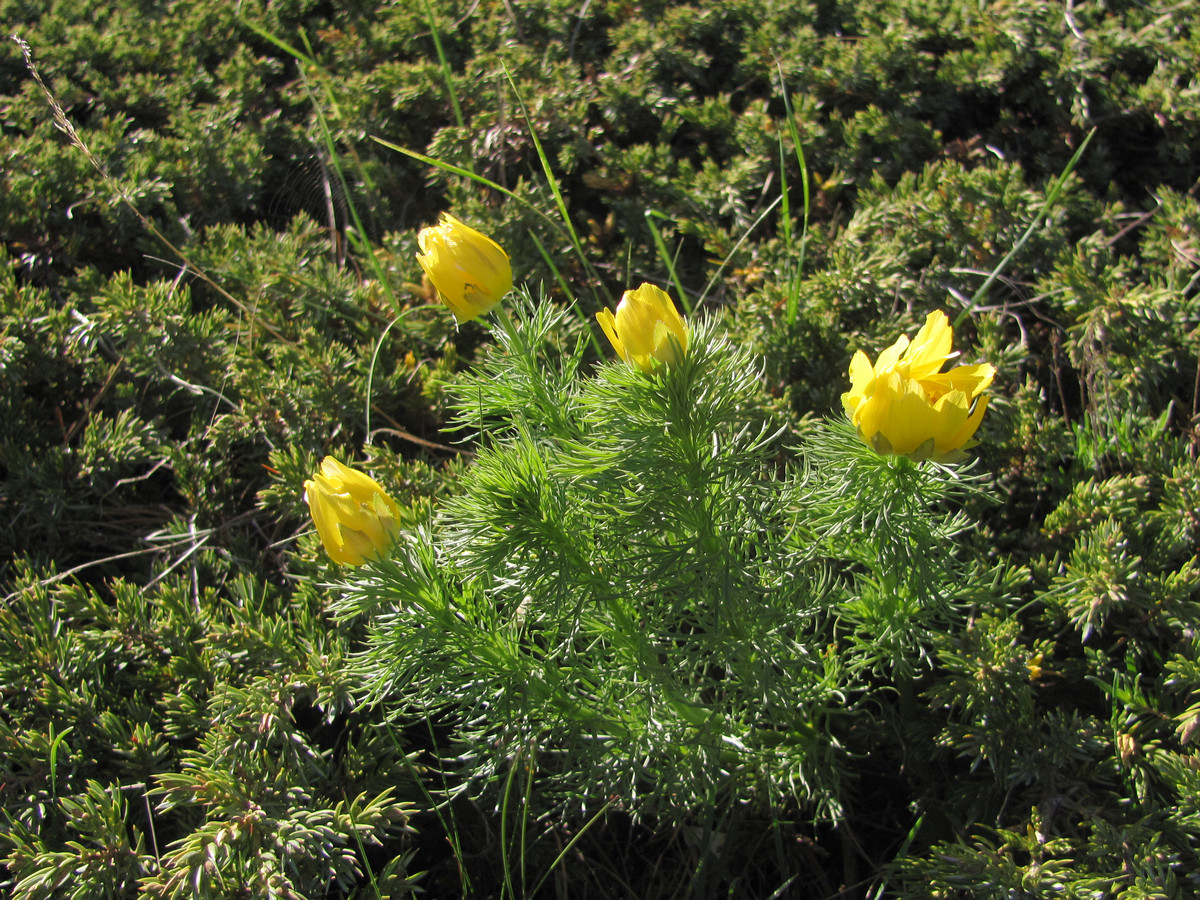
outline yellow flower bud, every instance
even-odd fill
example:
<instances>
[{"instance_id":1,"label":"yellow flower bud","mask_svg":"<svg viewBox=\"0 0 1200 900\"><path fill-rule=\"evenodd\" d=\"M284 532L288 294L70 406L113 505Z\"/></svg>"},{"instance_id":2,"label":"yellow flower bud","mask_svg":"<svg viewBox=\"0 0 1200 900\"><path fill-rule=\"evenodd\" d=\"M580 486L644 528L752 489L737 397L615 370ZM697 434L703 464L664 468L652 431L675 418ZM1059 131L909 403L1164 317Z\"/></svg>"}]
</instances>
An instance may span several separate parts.
<instances>
[{"instance_id":1,"label":"yellow flower bud","mask_svg":"<svg viewBox=\"0 0 1200 900\"><path fill-rule=\"evenodd\" d=\"M1025 664L1029 673L1029 679L1032 681L1040 680L1043 674L1043 669L1042 665L1043 659L1043 653L1039 652L1029 658Z\"/></svg>"},{"instance_id":2,"label":"yellow flower bud","mask_svg":"<svg viewBox=\"0 0 1200 900\"><path fill-rule=\"evenodd\" d=\"M686 324L667 293L652 284L644 283L638 289L624 292L615 314L606 308L597 314L598 322L621 358L649 373L656 359L660 363L673 364L687 350L689 334Z\"/></svg>"},{"instance_id":3,"label":"yellow flower bud","mask_svg":"<svg viewBox=\"0 0 1200 900\"><path fill-rule=\"evenodd\" d=\"M512 273L509 257L501 247L488 237L464 224L447 213L442 213L438 224L421 230L418 235L419 252L417 259L441 298L460 324L471 320L489 311L512 290Z\"/></svg>"},{"instance_id":4,"label":"yellow flower bud","mask_svg":"<svg viewBox=\"0 0 1200 900\"><path fill-rule=\"evenodd\" d=\"M377 558L390 550L399 528L399 508L378 483L365 474L341 464L330 455L322 461L320 473L304 483L304 498L308 505L319 535L330 558L339 563L356 566L371 558Z\"/></svg>"},{"instance_id":5,"label":"yellow flower bud","mask_svg":"<svg viewBox=\"0 0 1200 900\"><path fill-rule=\"evenodd\" d=\"M841 395L845 410L863 440L879 453L907 455L916 459L932 458L945 461L960 460L981 422L988 399L979 395L991 384L996 370L989 364L960 366L941 373L944 363L959 354L951 351L952 329L945 313L937 310L929 315L913 341L903 336L880 354L874 367L862 350L856 352L850 366L851 390Z\"/></svg>"}]
</instances>

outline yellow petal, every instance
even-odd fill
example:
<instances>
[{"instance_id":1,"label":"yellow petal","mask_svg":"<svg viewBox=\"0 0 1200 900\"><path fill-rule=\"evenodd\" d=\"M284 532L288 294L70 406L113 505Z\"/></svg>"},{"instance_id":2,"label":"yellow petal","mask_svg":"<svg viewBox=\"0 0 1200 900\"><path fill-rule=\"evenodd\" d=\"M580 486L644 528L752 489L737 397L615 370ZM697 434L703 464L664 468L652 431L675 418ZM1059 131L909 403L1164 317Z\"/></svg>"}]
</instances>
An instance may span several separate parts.
<instances>
[{"instance_id":1,"label":"yellow petal","mask_svg":"<svg viewBox=\"0 0 1200 900\"><path fill-rule=\"evenodd\" d=\"M946 313L938 309L928 315L926 321L910 345L905 355L907 366L907 376L918 380L938 372L946 361L954 355L951 351L952 345L952 330Z\"/></svg>"},{"instance_id":2,"label":"yellow petal","mask_svg":"<svg viewBox=\"0 0 1200 900\"><path fill-rule=\"evenodd\" d=\"M896 364L909 345L909 340L906 335L901 335L894 344L880 353L874 368L876 374L881 374L894 368Z\"/></svg>"},{"instance_id":3,"label":"yellow petal","mask_svg":"<svg viewBox=\"0 0 1200 900\"><path fill-rule=\"evenodd\" d=\"M322 543L328 551L330 547L340 548L341 543L336 516L329 501L327 492L313 481L306 481L304 497L309 506L310 512Z\"/></svg>"},{"instance_id":4,"label":"yellow petal","mask_svg":"<svg viewBox=\"0 0 1200 900\"><path fill-rule=\"evenodd\" d=\"M851 387L850 391L843 393L841 398L844 407L851 420L855 421L854 412L869 390L875 378L875 371L866 354L859 349L854 355L850 364L849 371L851 382Z\"/></svg>"},{"instance_id":5,"label":"yellow petal","mask_svg":"<svg viewBox=\"0 0 1200 900\"><path fill-rule=\"evenodd\" d=\"M856 417L855 413L862 399L862 395L851 392L843 392L840 397L844 409L851 422L857 425Z\"/></svg>"},{"instance_id":6,"label":"yellow petal","mask_svg":"<svg viewBox=\"0 0 1200 900\"><path fill-rule=\"evenodd\" d=\"M870 444L877 433L883 430L890 414L890 410L898 397L896 386L898 380L894 374L876 378L874 385L875 389L858 404L852 419L864 441Z\"/></svg>"},{"instance_id":7,"label":"yellow petal","mask_svg":"<svg viewBox=\"0 0 1200 900\"><path fill-rule=\"evenodd\" d=\"M938 448L940 452L944 453L964 448L971 444L972 438L980 426L987 406L988 397L980 397L976 403L975 408L954 433L947 435Z\"/></svg>"},{"instance_id":8,"label":"yellow petal","mask_svg":"<svg viewBox=\"0 0 1200 900\"><path fill-rule=\"evenodd\" d=\"M958 366L945 373L935 374L922 379L923 385L928 393L935 398L955 390L962 391L969 398L975 398L992 383L995 373L995 368L989 364L981 364L966 366Z\"/></svg>"},{"instance_id":9,"label":"yellow petal","mask_svg":"<svg viewBox=\"0 0 1200 900\"><path fill-rule=\"evenodd\" d=\"M859 407L858 428L864 439L873 446L879 446L878 435L885 437L891 453L914 455L929 441L938 453L955 449L962 444L952 446L954 438L963 428L968 416L965 396L958 392L945 396L936 405L930 401L918 382L903 378L896 372L884 378L874 395Z\"/></svg>"},{"instance_id":10,"label":"yellow petal","mask_svg":"<svg viewBox=\"0 0 1200 900\"><path fill-rule=\"evenodd\" d=\"M616 320L611 310L606 308L597 313L597 319L601 327L618 354L624 361L628 362L629 360L626 350L616 330Z\"/></svg>"},{"instance_id":11,"label":"yellow petal","mask_svg":"<svg viewBox=\"0 0 1200 900\"><path fill-rule=\"evenodd\" d=\"M339 524L338 529L338 537L336 546L325 545L328 554L334 561L344 565L358 566L363 564L367 559L376 555L377 548L366 535Z\"/></svg>"},{"instance_id":12,"label":"yellow petal","mask_svg":"<svg viewBox=\"0 0 1200 900\"><path fill-rule=\"evenodd\" d=\"M931 405L925 393L912 381L907 383L910 388L893 408L888 432L897 453L913 453L927 441L932 440L935 447L940 451L954 448L944 446L949 435L957 431L967 416L966 408L953 403L946 403L941 408Z\"/></svg>"},{"instance_id":13,"label":"yellow petal","mask_svg":"<svg viewBox=\"0 0 1200 900\"><path fill-rule=\"evenodd\" d=\"M852 358L849 369L849 373L851 380L852 390L860 392L875 378L875 370L866 354L862 350L857 350Z\"/></svg>"}]
</instances>

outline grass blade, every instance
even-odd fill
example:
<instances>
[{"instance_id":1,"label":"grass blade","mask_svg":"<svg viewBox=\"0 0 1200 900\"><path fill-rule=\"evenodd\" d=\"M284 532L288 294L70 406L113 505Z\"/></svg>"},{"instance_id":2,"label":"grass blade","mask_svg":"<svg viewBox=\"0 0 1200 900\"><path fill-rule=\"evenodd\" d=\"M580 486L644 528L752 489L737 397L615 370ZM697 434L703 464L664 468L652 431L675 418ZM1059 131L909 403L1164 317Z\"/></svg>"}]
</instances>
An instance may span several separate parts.
<instances>
[{"instance_id":1,"label":"grass blade","mask_svg":"<svg viewBox=\"0 0 1200 900\"><path fill-rule=\"evenodd\" d=\"M430 30L439 62L446 85L456 124L461 129L464 125L464 119L461 108L453 82L453 73L446 57L432 9L429 0L422 0Z\"/></svg>"},{"instance_id":2,"label":"grass blade","mask_svg":"<svg viewBox=\"0 0 1200 900\"><path fill-rule=\"evenodd\" d=\"M668 252L660 232L652 219L656 218L667 219L668 217L657 210L649 209L644 212L645 219L650 230L658 253L666 268L686 313L690 315L692 311L692 306L678 276L674 261Z\"/></svg>"},{"instance_id":3,"label":"grass blade","mask_svg":"<svg viewBox=\"0 0 1200 900\"><path fill-rule=\"evenodd\" d=\"M811 203L810 184L806 158L781 69L780 74L781 91L785 106L787 130L791 138L800 172L803 202L803 215L797 261L795 270L789 273L786 312L786 321L790 324L794 323L798 314L799 286L804 267L808 240ZM790 251L794 246L794 237L791 222L789 192L786 175L782 134L779 139L782 210L782 218L785 243Z\"/></svg>"},{"instance_id":4,"label":"grass blade","mask_svg":"<svg viewBox=\"0 0 1200 900\"><path fill-rule=\"evenodd\" d=\"M510 72L505 66L505 73L524 118L544 173L552 192L562 221L569 235L572 244L588 276L593 297L597 311L605 305L605 300L601 295L598 288L600 280L585 251L570 217L566 203L554 173L524 101Z\"/></svg>"},{"instance_id":5,"label":"grass blade","mask_svg":"<svg viewBox=\"0 0 1200 900\"><path fill-rule=\"evenodd\" d=\"M1067 179L1082 157L1096 132L1094 127L1084 139L1048 193L1042 207L1021 237L995 267L971 298L969 306L963 309L954 320L953 327L957 328L983 299L988 290L1032 236L1045 217L1063 189Z\"/></svg>"}]
</instances>

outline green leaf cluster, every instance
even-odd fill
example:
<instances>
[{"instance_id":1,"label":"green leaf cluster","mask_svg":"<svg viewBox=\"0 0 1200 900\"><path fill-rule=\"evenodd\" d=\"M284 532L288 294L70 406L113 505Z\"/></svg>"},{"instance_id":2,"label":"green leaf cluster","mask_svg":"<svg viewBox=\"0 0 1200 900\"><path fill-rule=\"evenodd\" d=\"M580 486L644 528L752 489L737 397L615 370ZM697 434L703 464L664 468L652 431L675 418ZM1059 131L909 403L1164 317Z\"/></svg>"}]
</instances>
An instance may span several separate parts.
<instances>
[{"instance_id":1,"label":"green leaf cluster","mask_svg":"<svg viewBox=\"0 0 1200 900\"><path fill-rule=\"evenodd\" d=\"M970 520L961 507L979 481L953 469L878 456L845 426L820 423L798 448L765 410L761 361L723 336L719 318L694 321L687 356L648 375L624 362L582 370L583 339L562 311L524 295L500 318L495 348L453 387L460 424L479 432L479 450L453 495L424 522L402 533L394 552L347 578L334 609L344 623L367 621L367 646L354 668L374 711L400 728L425 720L433 726L451 794L504 808L514 790L539 818L592 816L612 808L641 821L701 831L700 866L713 865L714 837L748 816L783 836L806 822L859 818L860 758L894 759L923 750L901 734L921 703L914 685L935 684L939 649L982 606L1004 609L1024 573L973 561L962 552ZM798 859L782 850L764 868L781 880ZM716 878L748 877L731 862ZM938 752L927 735L923 751Z\"/></svg>"}]
</instances>

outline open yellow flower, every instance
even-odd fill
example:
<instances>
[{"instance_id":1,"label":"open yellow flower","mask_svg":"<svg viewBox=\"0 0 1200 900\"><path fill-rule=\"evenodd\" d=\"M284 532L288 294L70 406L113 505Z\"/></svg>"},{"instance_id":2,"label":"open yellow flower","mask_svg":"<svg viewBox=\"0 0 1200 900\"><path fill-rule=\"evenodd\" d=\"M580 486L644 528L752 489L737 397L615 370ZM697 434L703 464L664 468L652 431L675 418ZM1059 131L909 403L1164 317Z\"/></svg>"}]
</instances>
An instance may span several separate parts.
<instances>
[{"instance_id":1,"label":"open yellow flower","mask_svg":"<svg viewBox=\"0 0 1200 900\"><path fill-rule=\"evenodd\" d=\"M509 257L495 241L466 225L448 213L442 213L438 224L421 230L418 235L418 261L443 301L461 325L489 311L512 290L512 273Z\"/></svg>"},{"instance_id":2,"label":"open yellow flower","mask_svg":"<svg viewBox=\"0 0 1200 900\"><path fill-rule=\"evenodd\" d=\"M650 372L655 361L667 364L675 363L688 347L688 327L667 293L652 284L644 283L638 289L625 291L615 313L603 308L596 317L604 332L622 359L641 368L645 372Z\"/></svg>"},{"instance_id":3,"label":"open yellow flower","mask_svg":"<svg viewBox=\"0 0 1200 900\"><path fill-rule=\"evenodd\" d=\"M342 464L328 455L321 463L320 473L304 483L304 498L308 505L319 535L330 558L339 563L356 566L371 558L377 558L390 550L399 528L399 508L378 483L365 474Z\"/></svg>"},{"instance_id":4,"label":"open yellow flower","mask_svg":"<svg viewBox=\"0 0 1200 900\"><path fill-rule=\"evenodd\" d=\"M988 400L980 394L991 384L996 370L989 364L959 366L942 373L942 365L959 354L952 351L952 329L943 310L932 312L912 342L904 335L880 354L874 366L861 350L856 352L850 365L851 389L842 395L843 406L862 439L879 453L907 455L917 459L932 458L946 461L960 459L981 422Z\"/></svg>"}]
</instances>

